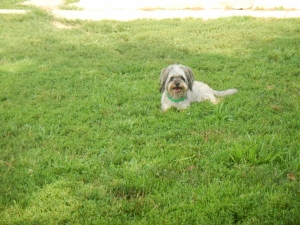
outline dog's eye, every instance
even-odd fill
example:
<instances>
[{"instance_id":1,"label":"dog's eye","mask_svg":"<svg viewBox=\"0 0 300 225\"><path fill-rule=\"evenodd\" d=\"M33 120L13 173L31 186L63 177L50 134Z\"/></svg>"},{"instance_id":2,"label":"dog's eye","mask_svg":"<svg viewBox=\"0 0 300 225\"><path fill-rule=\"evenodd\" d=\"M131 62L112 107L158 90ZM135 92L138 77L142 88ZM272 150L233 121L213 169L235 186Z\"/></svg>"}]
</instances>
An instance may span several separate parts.
<instances>
[{"instance_id":1,"label":"dog's eye","mask_svg":"<svg viewBox=\"0 0 300 225\"><path fill-rule=\"evenodd\" d=\"M171 76L170 81L173 81L175 79L172 77Z\"/></svg>"},{"instance_id":2,"label":"dog's eye","mask_svg":"<svg viewBox=\"0 0 300 225\"><path fill-rule=\"evenodd\" d=\"M183 77L179 77L184 81L185 81L185 78Z\"/></svg>"}]
</instances>

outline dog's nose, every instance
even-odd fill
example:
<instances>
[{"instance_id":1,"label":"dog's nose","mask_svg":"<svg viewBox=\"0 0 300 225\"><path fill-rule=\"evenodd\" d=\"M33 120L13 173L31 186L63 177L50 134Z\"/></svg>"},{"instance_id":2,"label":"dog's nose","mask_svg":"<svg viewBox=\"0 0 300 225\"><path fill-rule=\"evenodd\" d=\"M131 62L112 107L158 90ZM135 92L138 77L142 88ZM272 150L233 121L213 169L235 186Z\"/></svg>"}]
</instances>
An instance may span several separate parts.
<instances>
[{"instance_id":1,"label":"dog's nose","mask_svg":"<svg viewBox=\"0 0 300 225\"><path fill-rule=\"evenodd\" d=\"M174 84L178 87L180 84L181 83L177 82Z\"/></svg>"}]
</instances>

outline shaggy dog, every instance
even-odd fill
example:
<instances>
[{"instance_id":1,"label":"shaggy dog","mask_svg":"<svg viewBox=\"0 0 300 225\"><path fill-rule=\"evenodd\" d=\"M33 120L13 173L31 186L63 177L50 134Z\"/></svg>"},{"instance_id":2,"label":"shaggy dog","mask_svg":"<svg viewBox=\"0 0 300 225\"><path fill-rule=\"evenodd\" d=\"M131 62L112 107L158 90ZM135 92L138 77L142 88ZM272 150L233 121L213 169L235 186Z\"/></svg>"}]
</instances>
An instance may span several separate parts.
<instances>
[{"instance_id":1,"label":"shaggy dog","mask_svg":"<svg viewBox=\"0 0 300 225\"><path fill-rule=\"evenodd\" d=\"M214 90L207 85L203 83L198 81L194 81L194 76L192 71L189 67L178 64L173 64L162 70L160 77L160 90L162 93L161 103L161 107L162 111L165 111L172 107L175 107L179 110L187 108L192 102L200 102L206 100L210 100L213 104L217 104L219 101L215 96L223 97L238 92L238 89L230 89L219 91Z\"/></svg>"}]
</instances>

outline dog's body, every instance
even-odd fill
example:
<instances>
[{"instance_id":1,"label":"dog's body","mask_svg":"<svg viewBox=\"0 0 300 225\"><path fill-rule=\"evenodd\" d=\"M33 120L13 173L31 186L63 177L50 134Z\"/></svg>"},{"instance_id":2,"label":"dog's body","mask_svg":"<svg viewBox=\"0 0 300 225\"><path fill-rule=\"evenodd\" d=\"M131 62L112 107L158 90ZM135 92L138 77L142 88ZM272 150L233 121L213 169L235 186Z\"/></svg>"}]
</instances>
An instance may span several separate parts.
<instances>
[{"instance_id":1,"label":"dog's body","mask_svg":"<svg viewBox=\"0 0 300 225\"><path fill-rule=\"evenodd\" d=\"M217 104L219 100L214 96L218 96L222 97L236 93L238 90L234 89L230 89L222 91L218 91L214 90L207 85L203 83L198 81L194 81L194 76L192 70L188 67L181 65L174 64L162 70L160 78L161 83L161 87L162 97L161 102L162 106L161 107L162 111L165 111L172 107L175 107L180 110L186 108L193 102L200 102L206 100L210 100L212 103Z\"/></svg>"}]
</instances>

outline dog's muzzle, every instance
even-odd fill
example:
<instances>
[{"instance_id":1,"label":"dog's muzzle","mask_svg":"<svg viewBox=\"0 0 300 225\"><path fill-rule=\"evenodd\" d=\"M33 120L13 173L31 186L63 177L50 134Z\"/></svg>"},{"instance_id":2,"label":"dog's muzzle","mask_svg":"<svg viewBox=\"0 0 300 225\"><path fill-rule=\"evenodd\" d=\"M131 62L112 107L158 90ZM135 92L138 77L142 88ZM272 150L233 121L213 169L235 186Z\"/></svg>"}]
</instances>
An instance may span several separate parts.
<instances>
[{"instance_id":1,"label":"dog's muzzle","mask_svg":"<svg viewBox=\"0 0 300 225\"><path fill-rule=\"evenodd\" d=\"M181 83L177 82L175 83L175 87L172 88L175 93L180 93L182 88L181 89L180 84Z\"/></svg>"}]
</instances>

